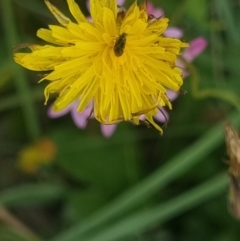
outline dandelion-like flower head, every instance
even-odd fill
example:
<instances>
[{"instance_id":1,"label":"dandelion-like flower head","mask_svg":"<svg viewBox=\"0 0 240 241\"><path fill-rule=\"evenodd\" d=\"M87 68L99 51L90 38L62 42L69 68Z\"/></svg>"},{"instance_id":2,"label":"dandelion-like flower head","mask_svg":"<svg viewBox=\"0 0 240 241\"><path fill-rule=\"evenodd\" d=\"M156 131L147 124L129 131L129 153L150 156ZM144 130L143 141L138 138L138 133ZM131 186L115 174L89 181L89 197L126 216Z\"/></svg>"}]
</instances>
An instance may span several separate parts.
<instances>
[{"instance_id":1,"label":"dandelion-like flower head","mask_svg":"<svg viewBox=\"0 0 240 241\"><path fill-rule=\"evenodd\" d=\"M168 19L163 17L159 18L147 14L145 1L139 6L136 0L127 11L122 10L118 11L116 0L90 0L90 12L92 20L90 21L85 17L74 0L67 0L71 14L75 17L76 23L69 19L47 0L44 2L62 26L49 25L49 29L41 29L37 31L37 36L52 44L43 46L37 45L28 45L32 53L15 53L16 62L29 69L37 71L50 71L40 81L46 80L50 82L45 89L45 97L47 102L51 93L58 93L58 98L54 101L53 111L61 111L75 101L80 102L77 111L82 112L92 100L95 119L104 124L111 124L123 121L132 121L139 125L141 115L145 115L145 120L150 123L162 133L161 128L154 122L153 117L161 107L168 106L171 110L171 104L166 94L166 89L178 91L182 84L182 70L176 66L176 60L182 48L189 46L178 39L162 36L168 25Z\"/></svg>"}]
</instances>

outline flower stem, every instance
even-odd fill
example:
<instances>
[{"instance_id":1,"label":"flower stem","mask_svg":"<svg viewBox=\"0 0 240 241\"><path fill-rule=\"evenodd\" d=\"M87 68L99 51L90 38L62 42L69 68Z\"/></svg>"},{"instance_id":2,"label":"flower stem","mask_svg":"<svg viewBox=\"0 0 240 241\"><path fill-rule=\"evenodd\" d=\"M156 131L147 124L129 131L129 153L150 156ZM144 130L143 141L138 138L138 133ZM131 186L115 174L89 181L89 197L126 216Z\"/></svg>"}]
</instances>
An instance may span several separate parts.
<instances>
[{"instance_id":1,"label":"flower stem","mask_svg":"<svg viewBox=\"0 0 240 241\"><path fill-rule=\"evenodd\" d=\"M233 106L239 111L240 111L240 100L239 96L234 93L233 91L218 89L213 88L201 89L199 87L199 77L198 72L194 66L182 58L181 57L182 62L183 60L185 64L189 70L191 74L191 82L192 94L195 98L202 99L206 98L211 97L215 98L220 99L227 102Z\"/></svg>"}]
</instances>

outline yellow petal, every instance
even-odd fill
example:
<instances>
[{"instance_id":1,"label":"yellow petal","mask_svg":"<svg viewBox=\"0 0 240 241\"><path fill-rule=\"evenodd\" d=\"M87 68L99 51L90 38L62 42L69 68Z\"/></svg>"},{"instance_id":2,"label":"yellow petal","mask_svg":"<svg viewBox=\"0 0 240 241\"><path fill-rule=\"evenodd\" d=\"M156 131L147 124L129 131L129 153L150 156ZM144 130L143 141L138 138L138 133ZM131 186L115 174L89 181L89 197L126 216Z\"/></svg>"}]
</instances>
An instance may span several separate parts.
<instances>
[{"instance_id":1,"label":"yellow petal","mask_svg":"<svg viewBox=\"0 0 240 241\"><path fill-rule=\"evenodd\" d=\"M94 24L100 24L102 21L102 6L100 1L98 0L89 0L90 4L90 13Z\"/></svg>"},{"instance_id":2,"label":"yellow petal","mask_svg":"<svg viewBox=\"0 0 240 241\"><path fill-rule=\"evenodd\" d=\"M47 29L39 29L37 32L37 36L42 39L46 41L47 42L52 43L58 45L68 46L69 44L67 42L61 41L58 39L53 37L52 35L52 31Z\"/></svg>"},{"instance_id":3,"label":"yellow petal","mask_svg":"<svg viewBox=\"0 0 240 241\"><path fill-rule=\"evenodd\" d=\"M67 25L70 21L70 19L65 16L60 10L53 5L47 0L44 0L47 6L52 13L61 25L66 26L67 26Z\"/></svg>"},{"instance_id":4,"label":"yellow petal","mask_svg":"<svg viewBox=\"0 0 240 241\"><path fill-rule=\"evenodd\" d=\"M79 23L84 22L88 22L88 21L84 15L83 14L79 7L75 2L74 0L67 0L69 8L69 9L71 13L77 21Z\"/></svg>"}]
</instances>

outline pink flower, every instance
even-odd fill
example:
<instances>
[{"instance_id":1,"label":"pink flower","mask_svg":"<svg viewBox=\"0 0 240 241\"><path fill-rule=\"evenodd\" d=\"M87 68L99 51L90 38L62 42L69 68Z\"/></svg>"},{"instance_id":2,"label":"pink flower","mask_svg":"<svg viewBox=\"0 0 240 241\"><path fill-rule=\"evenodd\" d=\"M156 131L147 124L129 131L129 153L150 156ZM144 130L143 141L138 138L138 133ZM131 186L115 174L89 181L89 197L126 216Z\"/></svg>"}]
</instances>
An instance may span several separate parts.
<instances>
[{"instance_id":1,"label":"pink flower","mask_svg":"<svg viewBox=\"0 0 240 241\"><path fill-rule=\"evenodd\" d=\"M93 114L91 113L93 108L93 105L91 101L89 105L88 105L86 109L82 112L81 113L76 111L76 110L78 106L79 105L77 101L76 102L70 105L62 111L58 112L53 111L52 106L48 109L48 113L47 113L50 118L58 118L63 116L69 113L71 114L74 124L80 129L85 129L89 118L93 118ZM112 136L116 128L116 125L105 125L101 124L101 131L104 137L108 137Z\"/></svg>"},{"instance_id":2,"label":"pink flower","mask_svg":"<svg viewBox=\"0 0 240 241\"><path fill-rule=\"evenodd\" d=\"M91 113L93 106L92 101L84 111L80 113L76 111L78 104L76 101L75 103L69 106L60 112L54 112L51 106L48 111L48 116L51 118L57 118L62 116L70 112L73 120L76 126L81 129L85 129L87 125L88 118L93 118L93 114ZM193 61L196 57L202 53L207 46L207 41L202 37L198 37L191 41L189 47L183 52L182 57L189 63ZM169 27L164 33L165 37L181 38L183 35L183 31L176 27ZM104 137L111 137L115 131L117 126L116 124L108 125L100 124L101 130ZM157 18L164 16L164 11L160 8L155 8L151 2L148 2L147 5L148 14L150 14ZM165 123L169 118L168 112L163 108L153 117L160 122ZM178 59L176 63L177 66L183 68L183 77L187 77L189 75L186 69L185 63L179 59ZM176 92L168 90L167 94L171 102L177 98L179 94ZM118 6L122 6L126 0L117 0ZM87 7L89 10L89 1L87 1ZM144 120L144 116L142 116L141 120Z\"/></svg>"},{"instance_id":3,"label":"pink flower","mask_svg":"<svg viewBox=\"0 0 240 241\"><path fill-rule=\"evenodd\" d=\"M182 56L187 62L191 63L196 57L202 53L207 46L208 43L207 42L203 37L200 37L196 38L189 43L189 47L183 52ZM185 70L186 66L185 66L184 62L179 59L178 59L176 64L184 70L183 75L183 77L187 77L188 76L188 72Z\"/></svg>"}]
</instances>

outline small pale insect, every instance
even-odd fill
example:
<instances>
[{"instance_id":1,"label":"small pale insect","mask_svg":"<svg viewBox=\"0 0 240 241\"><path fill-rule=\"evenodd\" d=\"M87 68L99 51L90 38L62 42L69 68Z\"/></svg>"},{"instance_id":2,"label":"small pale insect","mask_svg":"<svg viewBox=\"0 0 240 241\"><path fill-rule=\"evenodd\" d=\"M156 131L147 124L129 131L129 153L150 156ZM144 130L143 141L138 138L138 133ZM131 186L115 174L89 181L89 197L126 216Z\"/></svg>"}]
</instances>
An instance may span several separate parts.
<instances>
[{"instance_id":1,"label":"small pale insect","mask_svg":"<svg viewBox=\"0 0 240 241\"><path fill-rule=\"evenodd\" d=\"M114 47L114 52L117 57L123 56L121 55L124 53L124 49L126 44L126 38L127 34L126 33L122 33L116 40Z\"/></svg>"},{"instance_id":2,"label":"small pale insect","mask_svg":"<svg viewBox=\"0 0 240 241\"><path fill-rule=\"evenodd\" d=\"M238 134L234 128L228 123L225 126L226 143L227 149L227 153L229 157L229 175L230 179L229 190L229 209L231 213L235 218L240 219L240 139Z\"/></svg>"},{"instance_id":3,"label":"small pale insect","mask_svg":"<svg viewBox=\"0 0 240 241\"><path fill-rule=\"evenodd\" d=\"M21 49L26 48L32 48L30 47L35 45L34 44L26 43L22 44L20 44L13 47L12 50L14 52Z\"/></svg>"}]
</instances>

